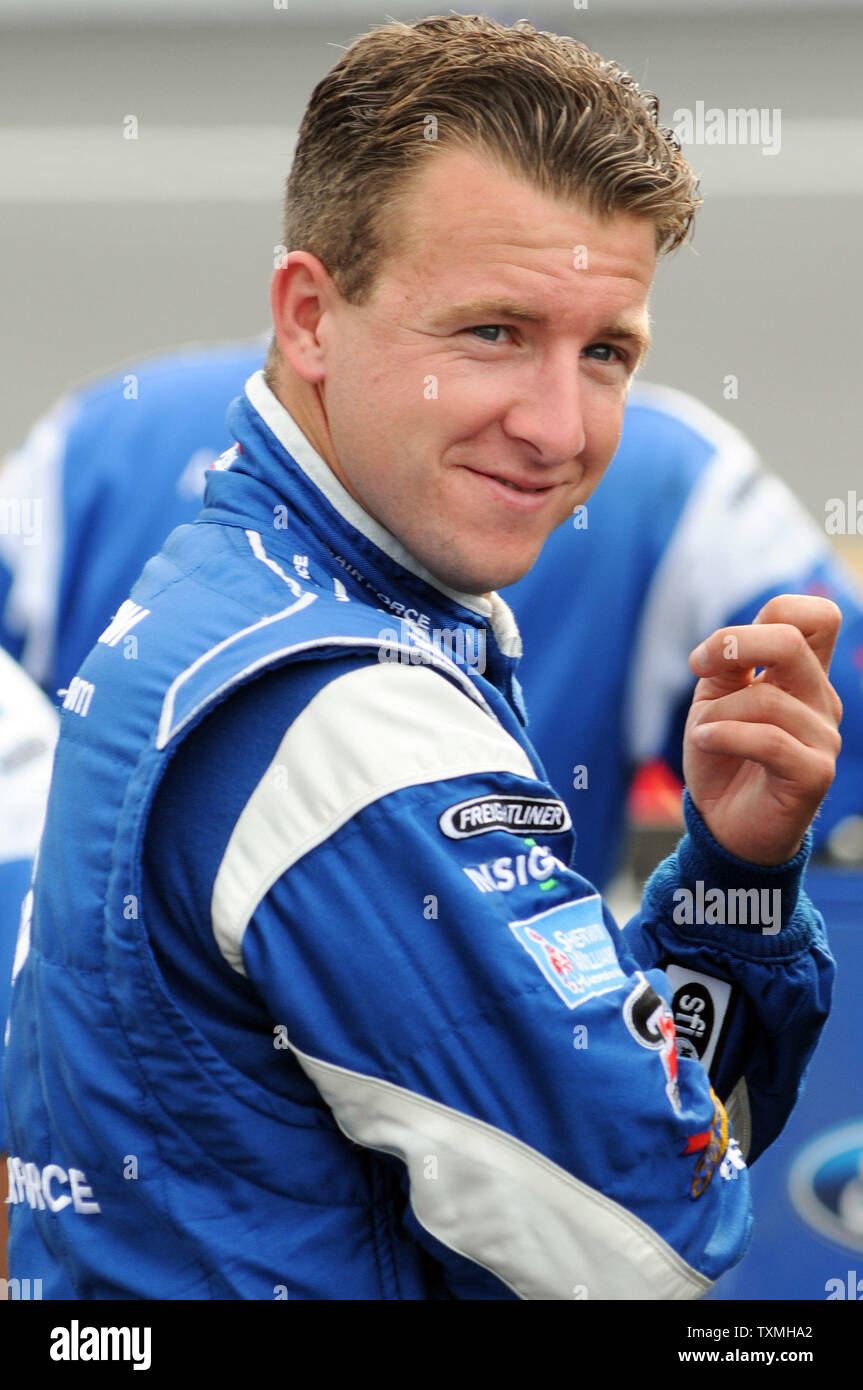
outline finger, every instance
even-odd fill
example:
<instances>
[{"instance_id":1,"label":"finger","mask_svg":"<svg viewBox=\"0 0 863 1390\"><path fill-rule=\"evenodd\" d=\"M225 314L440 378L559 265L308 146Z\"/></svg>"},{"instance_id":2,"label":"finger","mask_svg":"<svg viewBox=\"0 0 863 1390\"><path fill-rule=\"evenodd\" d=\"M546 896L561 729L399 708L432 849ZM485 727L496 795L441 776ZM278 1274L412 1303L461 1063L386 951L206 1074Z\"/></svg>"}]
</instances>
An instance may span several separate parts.
<instances>
[{"instance_id":1,"label":"finger","mask_svg":"<svg viewBox=\"0 0 863 1390\"><path fill-rule=\"evenodd\" d=\"M703 678L697 682L693 695L692 708L726 699L730 693L743 693L750 690L771 689L780 690L805 708L811 708L821 717L825 718L831 727L838 729L843 717L843 704L834 688L825 680L823 685L815 685L812 699L808 702L798 695L786 690L776 682L776 676L763 671L752 680L751 669L746 673L733 672L725 678L719 677Z\"/></svg>"},{"instance_id":2,"label":"finger","mask_svg":"<svg viewBox=\"0 0 863 1390\"><path fill-rule=\"evenodd\" d=\"M735 719L697 725L690 733L691 740L701 752L750 760L764 767L766 771L800 790L817 805L829 789L835 774L835 759L824 750L808 748L784 730L773 725L764 725Z\"/></svg>"},{"instance_id":3,"label":"finger","mask_svg":"<svg viewBox=\"0 0 863 1390\"><path fill-rule=\"evenodd\" d=\"M831 600L821 596L790 594L783 594L772 598L765 604L753 620L755 624L775 623L786 624L798 627L825 672L829 669L842 620L842 610Z\"/></svg>"},{"instance_id":4,"label":"finger","mask_svg":"<svg viewBox=\"0 0 863 1390\"><path fill-rule=\"evenodd\" d=\"M690 655L690 665L694 672L707 682L707 688L701 692L703 698L714 698L753 683L752 671L757 667L764 668L763 679L782 688L811 706L832 713L835 707L824 668L800 629L790 624L771 623L719 629Z\"/></svg>"},{"instance_id":5,"label":"finger","mask_svg":"<svg viewBox=\"0 0 863 1390\"><path fill-rule=\"evenodd\" d=\"M776 726L809 747L826 751L836 758L840 751L842 743L835 720L812 708L779 687L757 680L744 688L714 699L694 700L690 717L690 729L725 720L732 720Z\"/></svg>"}]
</instances>

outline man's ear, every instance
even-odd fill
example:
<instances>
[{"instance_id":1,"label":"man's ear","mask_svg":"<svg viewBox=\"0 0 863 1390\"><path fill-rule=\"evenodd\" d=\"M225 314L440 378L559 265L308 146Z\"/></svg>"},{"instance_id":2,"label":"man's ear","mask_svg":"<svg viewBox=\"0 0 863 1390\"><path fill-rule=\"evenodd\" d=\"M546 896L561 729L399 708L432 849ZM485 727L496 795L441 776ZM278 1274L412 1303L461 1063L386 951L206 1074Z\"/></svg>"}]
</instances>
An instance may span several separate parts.
<instances>
[{"instance_id":1,"label":"man's ear","mask_svg":"<svg viewBox=\"0 0 863 1390\"><path fill-rule=\"evenodd\" d=\"M283 359L302 380L313 385L322 382L325 376L325 348L319 331L321 319L332 298L337 292L334 282L321 261L308 252L297 251L286 254L273 276L271 287L271 302L275 334Z\"/></svg>"}]
</instances>

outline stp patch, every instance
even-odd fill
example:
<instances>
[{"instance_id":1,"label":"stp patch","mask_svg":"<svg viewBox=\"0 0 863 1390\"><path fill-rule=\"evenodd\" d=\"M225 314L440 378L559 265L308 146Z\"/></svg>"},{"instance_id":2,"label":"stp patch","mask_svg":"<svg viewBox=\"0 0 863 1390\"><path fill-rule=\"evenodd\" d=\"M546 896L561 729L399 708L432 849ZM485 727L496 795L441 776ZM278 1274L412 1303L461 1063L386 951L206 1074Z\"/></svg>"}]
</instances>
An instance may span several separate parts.
<instances>
[{"instance_id":1,"label":"stp patch","mask_svg":"<svg viewBox=\"0 0 863 1390\"><path fill-rule=\"evenodd\" d=\"M676 1114L682 1114L679 1091L675 1025L671 1009L667 1002L657 994L644 974L638 972L638 983L627 998L623 1008L623 1016L626 1027L639 1045L658 1053L664 1070L666 1079L665 1092L672 1107Z\"/></svg>"}]
</instances>

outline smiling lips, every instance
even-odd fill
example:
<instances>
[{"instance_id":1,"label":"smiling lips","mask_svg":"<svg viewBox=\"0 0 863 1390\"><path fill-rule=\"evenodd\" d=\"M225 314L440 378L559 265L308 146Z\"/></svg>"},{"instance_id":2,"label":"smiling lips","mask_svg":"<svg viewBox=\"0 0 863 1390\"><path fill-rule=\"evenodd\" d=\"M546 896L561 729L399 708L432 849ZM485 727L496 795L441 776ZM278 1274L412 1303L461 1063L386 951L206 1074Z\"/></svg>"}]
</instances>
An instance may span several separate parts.
<instances>
[{"instance_id":1,"label":"smiling lips","mask_svg":"<svg viewBox=\"0 0 863 1390\"><path fill-rule=\"evenodd\" d=\"M492 475L494 481L502 483L506 487L511 488L517 491L529 493L544 492L548 490L548 485L537 487L533 487L521 484Z\"/></svg>"},{"instance_id":2,"label":"smiling lips","mask_svg":"<svg viewBox=\"0 0 863 1390\"><path fill-rule=\"evenodd\" d=\"M494 488L498 496L514 502L520 498L519 505L528 505L531 500L535 504L542 501L546 495L555 490L556 484L537 485L525 480L516 480L468 468L467 471L481 479Z\"/></svg>"}]
</instances>

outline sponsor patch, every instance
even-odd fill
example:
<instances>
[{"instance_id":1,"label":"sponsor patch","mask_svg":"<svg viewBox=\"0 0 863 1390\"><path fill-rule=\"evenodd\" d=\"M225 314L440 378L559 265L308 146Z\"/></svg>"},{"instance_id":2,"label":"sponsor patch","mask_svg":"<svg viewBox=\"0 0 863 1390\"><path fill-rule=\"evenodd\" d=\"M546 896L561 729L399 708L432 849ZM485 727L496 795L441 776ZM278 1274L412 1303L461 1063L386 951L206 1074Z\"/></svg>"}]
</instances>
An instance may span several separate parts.
<instances>
[{"instance_id":1,"label":"sponsor patch","mask_svg":"<svg viewBox=\"0 0 863 1390\"><path fill-rule=\"evenodd\" d=\"M658 995L644 975L638 971L638 983L627 998L623 1008L623 1016L626 1027L639 1045L658 1052L666 1077L665 1093L676 1114L682 1114L679 1091L675 1026L673 1015L667 1002Z\"/></svg>"},{"instance_id":2,"label":"sponsor patch","mask_svg":"<svg viewBox=\"0 0 863 1390\"><path fill-rule=\"evenodd\" d=\"M672 1006L676 1035L678 1056L698 1060L709 1074L729 1018L733 986L728 982L696 971L668 960L661 967L667 976L673 992Z\"/></svg>"},{"instance_id":3,"label":"sponsor patch","mask_svg":"<svg viewBox=\"0 0 863 1390\"><path fill-rule=\"evenodd\" d=\"M582 899L562 904L528 919L508 923L512 933L568 1008L573 1009L588 1000L620 988L628 981L620 966L615 949L602 917L601 898L596 894Z\"/></svg>"},{"instance_id":4,"label":"sponsor patch","mask_svg":"<svg viewBox=\"0 0 863 1390\"><path fill-rule=\"evenodd\" d=\"M480 893L499 892L509 892L517 887L531 886L538 881L541 890L547 890L557 885L554 872L566 872L566 866L554 856L548 847L539 845L531 838L526 838L524 842L529 852L499 858L492 862L463 867L463 871Z\"/></svg>"},{"instance_id":5,"label":"sponsor patch","mask_svg":"<svg viewBox=\"0 0 863 1390\"><path fill-rule=\"evenodd\" d=\"M699 1153L689 1194L694 1198L700 1197L709 1185L717 1168L725 1157L729 1144L729 1125L726 1112L719 1098L711 1088L711 1096L714 1108L712 1121L709 1129L703 1133L689 1137L684 1154Z\"/></svg>"},{"instance_id":6,"label":"sponsor patch","mask_svg":"<svg viewBox=\"0 0 863 1390\"><path fill-rule=\"evenodd\" d=\"M547 798L486 795L469 799L447 808L439 818L438 824L443 834L452 839L461 839L501 830L524 834L541 831L547 834L563 833L571 828L571 820L566 805L558 798Z\"/></svg>"}]
</instances>

